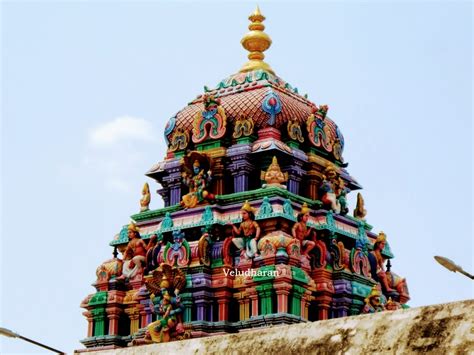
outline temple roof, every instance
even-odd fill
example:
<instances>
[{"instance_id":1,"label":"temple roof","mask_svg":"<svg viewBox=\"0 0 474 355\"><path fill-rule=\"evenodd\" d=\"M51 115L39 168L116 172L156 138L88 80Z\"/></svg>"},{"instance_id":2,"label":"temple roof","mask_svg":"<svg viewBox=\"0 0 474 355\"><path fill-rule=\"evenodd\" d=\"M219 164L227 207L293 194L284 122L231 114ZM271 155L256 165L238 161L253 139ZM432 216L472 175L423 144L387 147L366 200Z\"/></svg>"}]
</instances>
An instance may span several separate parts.
<instances>
[{"instance_id":1,"label":"temple roof","mask_svg":"<svg viewBox=\"0 0 474 355\"><path fill-rule=\"evenodd\" d=\"M245 73L240 72L222 80L213 90L207 89L206 93L220 98L221 104L225 111L230 123L242 116L252 118L255 124L255 129L264 128L269 126L269 114L262 109L262 104L265 98L272 92L276 94L281 101L281 112L276 115L276 122L272 126L279 129L287 127L283 127L289 120L297 120L300 124L304 124L312 112L316 105L302 96L298 94L297 89L293 89L292 86L279 77L270 73L260 69ZM181 127L191 130L195 115L204 109L203 100L203 96L201 95L176 114L176 127ZM337 126L331 119L325 118L334 139L336 135Z\"/></svg>"},{"instance_id":2,"label":"temple roof","mask_svg":"<svg viewBox=\"0 0 474 355\"><path fill-rule=\"evenodd\" d=\"M274 127L282 132L287 131L289 122L294 122L298 124L304 135L313 133L313 146L317 140L316 146L324 152L334 156L336 161L343 162L341 155L344 147L344 139L336 124L330 118L326 116L327 106L322 106L326 111L314 120L319 128L309 127L308 119L311 115L315 115L319 110L317 105L298 93L298 90L277 75L269 65L264 60L264 51L269 48L272 42L269 36L264 31L263 22L265 18L258 8L249 17L250 23L249 28L250 32L246 33L241 42L244 48L249 51L248 57L249 61L243 65L239 72L233 74L219 82L215 88L204 87L204 93L200 95L170 119L165 129L165 136L168 143L176 130L191 132L196 118L205 110L204 101L209 95L218 99L225 113L227 121L228 132L232 132L235 122L240 119L251 119L255 126L255 132L263 128ZM305 138L306 144L310 144L309 139ZM318 138L318 132L322 134L322 138ZM272 109L276 110L274 114L270 113ZM269 107L269 102L274 106ZM334 147L337 142L339 147Z\"/></svg>"}]
</instances>

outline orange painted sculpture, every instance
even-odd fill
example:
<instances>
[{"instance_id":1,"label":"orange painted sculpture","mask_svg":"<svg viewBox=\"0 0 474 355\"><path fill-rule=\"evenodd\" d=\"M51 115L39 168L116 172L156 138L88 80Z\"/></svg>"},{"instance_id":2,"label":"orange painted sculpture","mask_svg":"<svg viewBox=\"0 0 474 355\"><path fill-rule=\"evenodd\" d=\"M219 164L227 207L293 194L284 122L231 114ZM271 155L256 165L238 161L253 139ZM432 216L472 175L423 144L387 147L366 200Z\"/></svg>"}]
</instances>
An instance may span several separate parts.
<instances>
[{"instance_id":1,"label":"orange painted sculpture","mask_svg":"<svg viewBox=\"0 0 474 355\"><path fill-rule=\"evenodd\" d=\"M128 235L129 241L126 248L124 252L124 261L121 279L133 279L143 275L143 268L145 261L147 251L147 247L144 241L140 238L139 229L134 223L130 223L128 227Z\"/></svg>"},{"instance_id":2,"label":"orange painted sculpture","mask_svg":"<svg viewBox=\"0 0 474 355\"><path fill-rule=\"evenodd\" d=\"M251 207L251 206L247 200L241 208L242 221L237 229L236 226L229 222L229 225L232 225L234 235L232 241L237 248L241 251L241 255L248 258L252 258L256 255L257 251L257 242L260 237L261 230L258 224L255 220L255 209Z\"/></svg>"},{"instance_id":3,"label":"orange painted sculpture","mask_svg":"<svg viewBox=\"0 0 474 355\"><path fill-rule=\"evenodd\" d=\"M301 212L297 216L297 224L296 222L292 229L292 234L294 238L295 238L299 241L301 246L302 254L308 256L309 252L315 247L315 242L309 239L314 231L310 228L307 227L307 222L309 218L310 214L310 210L305 202L301 208Z\"/></svg>"},{"instance_id":4,"label":"orange painted sculpture","mask_svg":"<svg viewBox=\"0 0 474 355\"><path fill-rule=\"evenodd\" d=\"M377 264L376 274L380 281L386 292L391 292L396 291L390 287L388 278L385 269L384 262L385 264L385 259L382 254L383 249L384 250L386 242L386 235L381 231L378 236L374 245L374 250L370 253L375 257Z\"/></svg>"}]
</instances>

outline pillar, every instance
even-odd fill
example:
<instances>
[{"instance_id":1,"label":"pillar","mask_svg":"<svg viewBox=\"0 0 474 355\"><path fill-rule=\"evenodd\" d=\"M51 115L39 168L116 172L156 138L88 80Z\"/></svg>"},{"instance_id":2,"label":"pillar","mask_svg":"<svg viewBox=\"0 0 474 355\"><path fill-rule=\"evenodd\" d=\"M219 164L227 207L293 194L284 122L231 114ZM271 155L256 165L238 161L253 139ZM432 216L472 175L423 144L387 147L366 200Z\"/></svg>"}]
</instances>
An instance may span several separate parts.
<instances>
[{"instance_id":1,"label":"pillar","mask_svg":"<svg viewBox=\"0 0 474 355\"><path fill-rule=\"evenodd\" d=\"M120 314L123 311L118 307L109 307L106 309L107 317L109 322L108 333L110 335L118 335L118 329Z\"/></svg>"},{"instance_id":2,"label":"pillar","mask_svg":"<svg viewBox=\"0 0 474 355\"><path fill-rule=\"evenodd\" d=\"M153 305L151 301L147 299L146 300L142 300L141 299L139 309L141 310L139 311L140 317L140 323L142 327L144 327L152 322L152 309Z\"/></svg>"},{"instance_id":3,"label":"pillar","mask_svg":"<svg viewBox=\"0 0 474 355\"><path fill-rule=\"evenodd\" d=\"M301 301L302 295L305 291L306 290L302 287L298 285L293 285L293 290L290 307L290 313L296 316L301 316Z\"/></svg>"},{"instance_id":4,"label":"pillar","mask_svg":"<svg viewBox=\"0 0 474 355\"><path fill-rule=\"evenodd\" d=\"M301 303L301 317L306 320L308 320L309 316L308 311L312 296L311 295L312 292L308 290L304 290L306 291L302 294Z\"/></svg>"},{"instance_id":5,"label":"pillar","mask_svg":"<svg viewBox=\"0 0 474 355\"><path fill-rule=\"evenodd\" d=\"M228 321L229 319L229 305L232 294L230 291L224 290L219 291L215 292L215 296L216 296L218 304L218 321Z\"/></svg>"},{"instance_id":6,"label":"pillar","mask_svg":"<svg viewBox=\"0 0 474 355\"><path fill-rule=\"evenodd\" d=\"M308 180L307 183L307 192L306 190L307 195L310 199L314 200L318 199L318 190L320 183L319 179L320 181L319 174L314 170L309 170L307 173Z\"/></svg>"},{"instance_id":7,"label":"pillar","mask_svg":"<svg viewBox=\"0 0 474 355\"><path fill-rule=\"evenodd\" d=\"M212 175L214 182L214 189L213 193L216 195L220 195L224 194L224 174L225 168L223 162L223 157L217 157L219 158L214 158L213 164L214 164L213 168Z\"/></svg>"},{"instance_id":8,"label":"pillar","mask_svg":"<svg viewBox=\"0 0 474 355\"><path fill-rule=\"evenodd\" d=\"M171 162L167 163L166 168L168 175L163 178L163 182L165 182L167 186L169 195L169 207L180 203L181 199L181 166L180 162L177 158L176 160Z\"/></svg>"},{"instance_id":9,"label":"pillar","mask_svg":"<svg viewBox=\"0 0 474 355\"><path fill-rule=\"evenodd\" d=\"M277 312L280 313L288 313L288 296L292 287L291 288L291 284L285 282L283 283L279 283L274 285L275 292L277 296Z\"/></svg>"},{"instance_id":10,"label":"pillar","mask_svg":"<svg viewBox=\"0 0 474 355\"><path fill-rule=\"evenodd\" d=\"M161 189L159 189L156 191L162 198L164 202L164 206L166 207L170 206L170 196L168 192L169 190L167 186L163 186L165 187Z\"/></svg>"},{"instance_id":11,"label":"pillar","mask_svg":"<svg viewBox=\"0 0 474 355\"><path fill-rule=\"evenodd\" d=\"M93 335L93 324L94 326L93 320L93 316L91 312L87 311L85 312L83 312L83 314L86 318L88 323L87 337L92 337Z\"/></svg>"},{"instance_id":12,"label":"pillar","mask_svg":"<svg viewBox=\"0 0 474 355\"><path fill-rule=\"evenodd\" d=\"M288 172L287 190L295 194L300 194L300 187L303 176L305 176L306 172L303 168L304 161L300 159L307 157L301 151L295 150L290 164L285 166L282 171Z\"/></svg>"},{"instance_id":13,"label":"pillar","mask_svg":"<svg viewBox=\"0 0 474 355\"><path fill-rule=\"evenodd\" d=\"M138 332L139 328L139 315L140 317L139 311L137 307L133 307L125 309L125 312L128 316L130 320L130 334L132 335Z\"/></svg>"},{"instance_id":14,"label":"pillar","mask_svg":"<svg viewBox=\"0 0 474 355\"><path fill-rule=\"evenodd\" d=\"M208 319L208 317L213 315L209 312L209 308L212 308L212 303L210 297L211 296L209 292L205 291L198 291L193 293L193 298L196 305L196 316L198 321L212 321L212 319Z\"/></svg>"},{"instance_id":15,"label":"pillar","mask_svg":"<svg viewBox=\"0 0 474 355\"><path fill-rule=\"evenodd\" d=\"M96 308L91 310L92 316L93 314L94 326L94 331L93 336L102 336L107 334L105 334L105 330L106 312L105 307L99 307L101 308Z\"/></svg>"},{"instance_id":16,"label":"pillar","mask_svg":"<svg viewBox=\"0 0 474 355\"><path fill-rule=\"evenodd\" d=\"M251 303L251 313L252 311L251 317L257 317L259 314L259 308L258 295L256 289L256 288L251 287L253 288L247 288L246 292L247 292L249 298Z\"/></svg>"},{"instance_id":17,"label":"pillar","mask_svg":"<svg viewBox=\"0 0 474 355\"><path fill-rule=\"evenodd\" d=\"M191 293L185 293L181 294L181 303L182 303L184 307L183 318L183 322L190 322L192 319L192 306L193 302Z\"/></svg>"},{"instance_id":18,"label":"pillar","mask_svg":"<svg viewBox=\"0 0 474 355\"><path fill-rule=\"evenodd\" d=\"M241 192L248 191L249 187L249 177L250 173L254 170L254 166L250 161L250 154L251 149L250 145L246 144L238 144L231 147L227 150L227 156L231 159L231 163L228 165L227 169L231 172L233 179L233 184L234 188L233 192Z\"/></svg>"},{"instance_id":19,"label":"pillar","mask_svg":"<svg viewBox=\"0 0 474 355\"><path fill-rule=\"evenodd\" d=\"M259 295L261 305L261 309L260 311L261 315L267 315L273 313L273 309L272 292L272 288L273 288L271 283L264 283L266 284L259 285L255 287Z\"/></svg>"}]
</instances>

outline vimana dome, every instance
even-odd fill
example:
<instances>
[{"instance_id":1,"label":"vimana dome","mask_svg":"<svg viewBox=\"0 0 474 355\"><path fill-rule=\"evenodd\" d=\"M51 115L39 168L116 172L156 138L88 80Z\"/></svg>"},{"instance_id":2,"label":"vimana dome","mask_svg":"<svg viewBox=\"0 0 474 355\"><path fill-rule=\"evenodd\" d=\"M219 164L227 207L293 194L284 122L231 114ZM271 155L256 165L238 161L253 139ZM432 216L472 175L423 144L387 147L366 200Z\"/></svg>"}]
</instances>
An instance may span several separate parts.
<instances>
[{"instance_id":1,"label":"vimana dome","mask_svg":"<svg viewBox=\"0 0 474 355\"><path fill-rule=\"evenodd\" d=\"M406 281L391 270L393 256L384 232L374 233L367 221L362 195L358 193L356 206L350 215L346 195L362 187L348 172L343 158L344 138L338 127L328 116L328 106L311 102L276 74L264 60L264 51L270 47L271 39L264 31L264 17L258 8L250 16L249 32L241 40L250 60L236 73L223 80L214 88L204 88L204 92L168 121L164 133L168 148L164 160L152 166L146 175L162 186L157 192L163 199L165 208L149 210L151 194L148 182L143 187L140 209L112 240L113 258L105 261L97 268L94 292L80 303L88 323L87 337L80 341L88 348L112 348L243 331L250 328L321 320L406 307L409 296Z\"/></svg>"}]
</instances>

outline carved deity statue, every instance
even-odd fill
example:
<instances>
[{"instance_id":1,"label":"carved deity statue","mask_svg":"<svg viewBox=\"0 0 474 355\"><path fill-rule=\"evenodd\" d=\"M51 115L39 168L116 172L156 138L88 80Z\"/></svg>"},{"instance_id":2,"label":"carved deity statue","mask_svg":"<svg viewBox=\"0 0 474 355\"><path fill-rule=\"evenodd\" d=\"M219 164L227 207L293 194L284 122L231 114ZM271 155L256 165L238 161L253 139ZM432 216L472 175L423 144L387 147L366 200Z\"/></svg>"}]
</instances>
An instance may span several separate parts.
<instances>
[{"instance_id":1,"label":"carved deity statue","mask_svg":"<svg viewBox=\"0 0 474 355\"><path fill-rule=\"evenodd\" d=\"M257 251L257 242L260 237L261 230L258 224L255 220L255 209L251 207L251 206L247 200L241 208L242 221L237 229L236 226L229 222L233 229L233 236L232 241L235 246L241 251L241 255L247 258L252 258L256 255Z\"/></svg>"},{"instance_id":2,"label":"carved deity statue","mask_svg":"<svg viewBox=\"0 0 474 355\"><path fill-rule=\"evenodd\" d=\"M385 310L384 304L382 302L382 295L380 291L377 287L378 286L373 286L373 287L370 293L365 300L365 304L362 310L362 313L373 313L380 312Z\"/></svg>"},{"instance_id":3,"label":"carved deity statue","mask_svg":"<svg viewBox=\"0 0 474 355\"><path fill-rule=\"evenodd\" d=\"M140 200L140 212L148 211L151 198L150 190L149 188L149 184L147 183L145 183L142 190L142 197Z\"/></svg>"},{"instance_id":4,"label":"carved deity statue","mask_svg":"<svg viewBox=\"0 0 474 355\"><path fill-rule=\"evenodd\" d=\"M386 244L386 235L381 231L378 236L374 245L374 250L370 253L375 257L376 261L376 273L379 280L386 292L391 292L396 291L390 287L390 284L386 273L384 264L386 259L382 254Z\"/></svg>"},{"instance_id":5,"label":"carved deity statue","mask_svg":"<svg viewBox=\"0 0 474 355\"><path fill-rule=\"evenodd\" d=\"M270 165L266 171L261 171L261 180L263 180L267 183L262 186L265 187L278 187L287 188L282 183L288 180L288 172L283 173L280 168L276 156L274 156Z\"/></svg>"},{"instance_id":6,"label":"carved deity statue","mask_svg":"<svg viewBox=\"0 0 474 355\"><path fill-rule=\"evenodd\" d=\"M139 229L134 223L130 223L128 227L128 235L129 241L126 248L124 252L124 262L123 266L122 275L117 279L127 279L132 280L137 277L143 275L143 267L145 263L146 256L147 250L147 246L141 238L139 233Z\"/></svg>"},{"instance_id":7,"label":"carved deity statue","mask_svg":"<svg viewBox=\"0 0 474 355\"><path fill-rule=\"evenodd\" d=\"M348 212L346 196L348 190L347 189L344 182L337 174L336 169L332 166L328 166L325 170L323 182L322 183L320 189L322 195L321 200L325 206L329 207L333 211L336 213L345 214Z\"/></svg>"},{"instance_id":8,"label":"carved deity statue","mask_svg":"<svg viewBox=\"0 0 474 355\"><path fill-rule=\"evenodd\" d=\"M357 196L357 203L356 207L353 212L353 216L358 219L363 220L364 220L365 216L366 216L367 212L364 207L364 200L361 193L358 193Z\"/></svg>"},{"instance_id":9,"label":"carved deity statue","mask_svg":"<svg viewBox=\"0 0 474 355\"><path fill-rule=\"evenodd\" d=\"M145 283L146 287L150 293L150 297L152 304L152 312L157 315L157 320L148 325L144 340L135 342L136 343L167 342L173 339L182 339L185 332L183 325L182 313L184 309L179 294L186 287L186 278L184 272L178 268L162 263L159 268L155 269L151 275L145 277Z\"/></svg>"},{"instance_id":10,"label":"carved deity statue","mask_svg":"<svg viewBox=\"0 0 474 355\"><path fill-rule=\"evenodd\" d=\"M310 214L310 210L305 202L301 208L301 212L297 216L297 224L296 222L292 229L292 234L294 238L295 238L300 242L303 255L308 256L309 252L315 247L315 242L312 240L308 240L311 238L313 230L307 227L307 222L309 218Z\"/></svg>"},{"instance_id":11,"label":"carved deity statue","mask_svg":"<svg viewBox=\"0 0 474 355\"><path fill-rule=\"evenodd\" d=\"M192 208L206 200L211 200L214 198L214 194L209 193L208 188L212 180L212 173L209 159L206 155L195 152L192 152L182 159L182 178L183 184L189 187L189 192L182 197L181 205L186 208Z\"/></svg>"}]
</instances>

